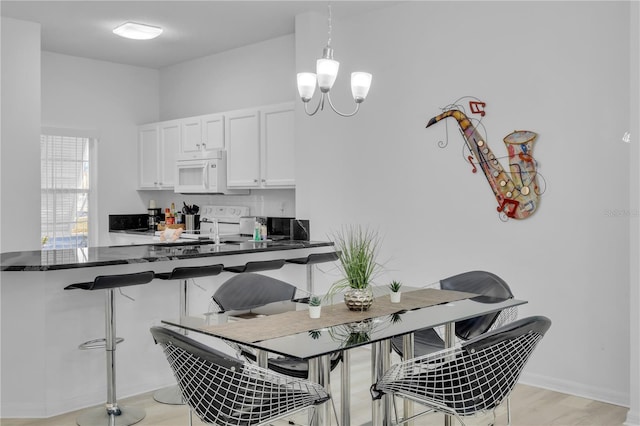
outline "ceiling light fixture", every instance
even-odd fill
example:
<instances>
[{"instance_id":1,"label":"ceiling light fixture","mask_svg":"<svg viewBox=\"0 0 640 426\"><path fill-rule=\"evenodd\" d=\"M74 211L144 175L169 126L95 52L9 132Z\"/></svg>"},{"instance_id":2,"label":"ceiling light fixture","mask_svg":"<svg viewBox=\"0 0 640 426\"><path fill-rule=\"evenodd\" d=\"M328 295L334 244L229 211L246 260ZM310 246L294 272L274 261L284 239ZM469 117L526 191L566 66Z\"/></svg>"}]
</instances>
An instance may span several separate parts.
<instances>
[{"instance_id":1,"label":"ceiling light fixture","mask_svg":"<svg viewBox=\"0 0 640 426\"><path fill-rule=\"evenodd\" d=\"M113 33L119 36L126 38L138 40L148 40L153 39L157 37L163 32L162 28L139 23L131 22L126 22L121 25L113 29Z\"/></svg>"},{"instance_id":2,"label":"ceiling light fixture","mask_svg":"<svg viewBox=\"0 0 640 426\"><path fill-rule=\"evenodd\" d=\"M355 110L348 114L342 113L335 108L330 97L330 91L336 79L339 67L339 62L333 59L333 50L330 45L331 41L332 23L331 6L329 3L328 8L328 40L327 45L323 50L323 57L317 60L316 73L303 72L297 74L297 80L298 90L301 98L304 103L305 111L309 116L313 116L320 110L324 110L325 96L332 110L343 117L349 117L354 115L358 112L360 104L364 101L367 95L371 84L372 76L370 73L362 72L353 72L351 75L351 87L352 95L356 104ZM308 108L308 104L315 93L316 83L321 90L321 97L317 106L313 112L309 112Z\"/></svg>"}]
</instances>

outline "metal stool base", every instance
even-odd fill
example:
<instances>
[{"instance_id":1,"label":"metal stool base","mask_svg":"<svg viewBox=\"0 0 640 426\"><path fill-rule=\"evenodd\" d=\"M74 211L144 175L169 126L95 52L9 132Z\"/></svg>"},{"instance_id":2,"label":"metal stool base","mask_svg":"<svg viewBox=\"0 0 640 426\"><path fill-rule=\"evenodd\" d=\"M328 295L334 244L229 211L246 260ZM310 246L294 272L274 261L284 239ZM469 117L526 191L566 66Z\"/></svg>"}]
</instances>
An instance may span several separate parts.
<instances>
[{"instance_id":1,"label":"metal stool base","mask_svg":"<svg viewBox=\"0 0 640 426\"><path fill-rule=\"evenodd\" d=\"M82 426L99 426L103 425L108 426L128 426L140 422L145 417L146 413L143 409L132 407L122 406L118 406L121 411L121 415L109 415L107 412L106 407L102 406L96 408L90 409L78 416L76 420L77 425Z\"/></svg>"},{"instance_id":2,"label":"metal stool base","mask_svg":"<svg viewBox=\"0 0 640 426\"><path fill-rule=\"evenodd\" d=\"M180 389L178 385L174 385L169 387L161 389L157 391L153 394L153 398L156 402L164 404L175 405L185 405Z\"/></svg>"}]
</instances>

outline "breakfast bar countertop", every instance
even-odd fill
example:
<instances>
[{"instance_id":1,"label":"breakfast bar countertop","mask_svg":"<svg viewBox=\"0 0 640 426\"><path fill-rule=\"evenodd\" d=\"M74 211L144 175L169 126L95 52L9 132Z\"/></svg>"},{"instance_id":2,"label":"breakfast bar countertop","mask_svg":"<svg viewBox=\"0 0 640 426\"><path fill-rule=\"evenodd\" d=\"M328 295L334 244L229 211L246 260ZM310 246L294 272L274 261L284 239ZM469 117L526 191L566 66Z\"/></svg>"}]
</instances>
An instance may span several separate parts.
<instances>
[{"instance_id":1,"label":"breakfast bar countertop","mask_svg":"<svg viewBox=\"0 0 640 426\"><path fill-rule=\"evenodd\" d=\"M194 242L159 243L153 244L121 246L103 246L73 249L21 251L1 253L0 261L0 271L44 271L127 264L168 261L218 256L223 256L321 247L332 246L333 242L322 242L291 240L278 241L229 243L217 245L212 243Z\"/></svg>"}]
</instances>

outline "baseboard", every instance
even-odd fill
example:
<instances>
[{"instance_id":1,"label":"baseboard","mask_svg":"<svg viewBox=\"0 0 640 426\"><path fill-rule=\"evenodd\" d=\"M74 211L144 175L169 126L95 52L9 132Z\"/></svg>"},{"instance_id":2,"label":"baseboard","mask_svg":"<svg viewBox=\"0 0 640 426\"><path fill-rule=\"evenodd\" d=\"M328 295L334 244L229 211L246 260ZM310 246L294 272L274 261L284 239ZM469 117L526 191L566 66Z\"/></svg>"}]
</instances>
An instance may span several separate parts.
<instances>
[{"instance_id":1,"label":"baseboard","mask_svg":"<svg viewBox=\"0 0 640 426\"><path fill-rule=\"evenodd\" d=\"M587 386L582 383L562 380L541 375L524 372L520 378L519 383L525 384L550 390L577 396L599 401L624 407L629 407L629 394L605 389L601 387Z\"/></svg>"},{"instance_id":2,"label":"baseboard","mask_svg":"<svg viewBox=\"0 0 640 426\"><path fill-rule=\"evenodd\" d=\"M640 412L636 411L632 412L631 409L627 414L626 420L623 424L623 426L640 426Z\"/></svg>"},{"instance_id":3,"label":"baseboard","mask_svg":"<svg viewBox=\"0 0 640 426\"><path fill-rule=\"evenodd\" d=\"M45 408L40 404L18 403L3 401L1 402L0 418L4 419L9 418L42 418L46 417Z\"/></svg>"}]
</instances>

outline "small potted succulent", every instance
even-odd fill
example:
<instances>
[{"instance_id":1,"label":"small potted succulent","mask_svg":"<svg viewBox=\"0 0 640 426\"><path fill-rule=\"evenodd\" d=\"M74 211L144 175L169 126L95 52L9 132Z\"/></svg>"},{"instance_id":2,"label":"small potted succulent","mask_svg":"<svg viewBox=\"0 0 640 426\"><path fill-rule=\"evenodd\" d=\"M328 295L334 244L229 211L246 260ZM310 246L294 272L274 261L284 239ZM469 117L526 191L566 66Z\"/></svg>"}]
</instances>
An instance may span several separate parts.
<instances>
[{"instance_id":1,"label":"small potted succulent","mask_svg":"<svg viewBox=\"0 0 640 426\"><path fill-rule=\"evenodd\" d=\"M321 298L318 296L311 296L308 303L309 307L309 314L310 318L320 318L321 314Z\"/></svg>"},{"instance_id":2,"label":"small potted succulent","mask_svg":"<svg viewBox=\"0 0 640 426\"><path fill-rule=\"evenodd\" d=\"M401 291L400 291L402 284L401 282L394 280L389 284L390 294L390 298L392 303L399 303L401 299Z\"/></svg>"}]
</instances>

